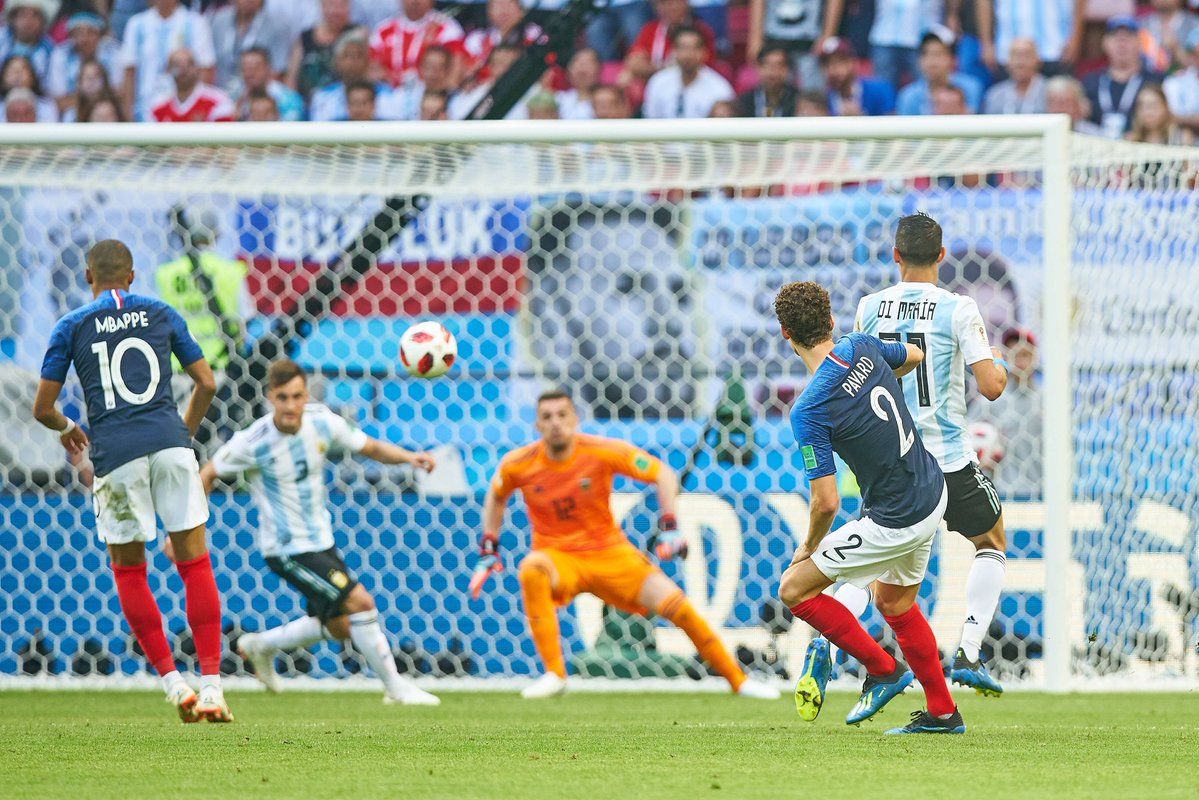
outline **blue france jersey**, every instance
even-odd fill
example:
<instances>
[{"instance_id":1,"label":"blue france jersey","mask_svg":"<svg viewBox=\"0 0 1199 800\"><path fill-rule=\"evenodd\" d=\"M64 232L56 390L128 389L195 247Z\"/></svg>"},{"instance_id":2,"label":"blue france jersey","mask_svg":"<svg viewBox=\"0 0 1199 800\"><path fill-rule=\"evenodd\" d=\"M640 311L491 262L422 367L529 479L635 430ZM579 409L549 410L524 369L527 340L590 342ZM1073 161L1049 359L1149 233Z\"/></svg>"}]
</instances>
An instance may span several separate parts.
<instances>
[{"instance_id":1,"label":"blue france jersey","mask_svg":"<svg viewBox=\"0 0 1199 800\"><path fill-rule=\"evenodd\" d=\"M204 356L181 316L162 301L112 289L61 319L54 328L40 374L43 379L64 383L72 362L84 390L91 437L90 453L97 476L102 476L132 460L163 449L190 446L191 439L172 398L170 356L176 355L181 365L188 366Z\"/></svg>"},{"instance_id":2,"label":"blue france jersey","mask_svg":"<svg viewBox=\"0 0 1199 800\"><path fill-rule=\"evenodd\" d=\"M816 372L791 411L792 426L809 480L835 474L833 453L839 454L858 479L867 516L879 525L892 529L912 526L934 512L944 491L944 478L938 463L925 449L906 406L893 368L906 362L906 348L902 344L885 342L868 335L854 333L841 338Z\"/></svg>"}]
</instances>

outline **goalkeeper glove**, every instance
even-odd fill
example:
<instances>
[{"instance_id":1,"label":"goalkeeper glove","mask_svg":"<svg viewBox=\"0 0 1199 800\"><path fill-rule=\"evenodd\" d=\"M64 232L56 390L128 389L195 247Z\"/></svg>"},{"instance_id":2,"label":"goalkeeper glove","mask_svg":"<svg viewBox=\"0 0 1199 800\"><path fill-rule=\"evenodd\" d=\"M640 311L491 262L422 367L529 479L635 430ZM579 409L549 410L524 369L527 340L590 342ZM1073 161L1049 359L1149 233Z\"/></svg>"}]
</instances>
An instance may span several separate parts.
<instances>
[{"instance_id":1,"label":"goalkeeper glove","mask_svg":"<svg viewBox=\"0 0 1199 800\"><path fill-rule=\"evenodd\" d=\"M659 532L655 536L650 546L661 561L671 560L676 557L684 559L688 556L688 542L677 528L677 522L674 514L663 514L659 521Z\"/></svg>"},{"instance_id":2,"label":"goalkeeper glove","mask_svg":"<svg viewBox=\"0 0 1199 800\"><path fill-rule=\"evenodd\" d=\"M492 574L501 572L504 568L499 555L499 542L498 533L492 532L485 532L480 542L479 556L470 583L469 588L472 599L478 599L488 579Z\"/></svg>"}]
</instances>

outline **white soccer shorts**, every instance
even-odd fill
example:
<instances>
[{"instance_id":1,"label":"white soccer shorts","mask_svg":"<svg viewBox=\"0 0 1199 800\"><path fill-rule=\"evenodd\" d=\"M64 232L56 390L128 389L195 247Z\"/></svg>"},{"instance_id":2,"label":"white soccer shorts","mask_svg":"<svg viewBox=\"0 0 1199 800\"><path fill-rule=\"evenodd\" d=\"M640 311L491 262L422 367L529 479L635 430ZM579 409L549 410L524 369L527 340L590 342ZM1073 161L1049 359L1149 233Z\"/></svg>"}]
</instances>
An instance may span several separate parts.
<instances>
[{"instance_id":1,"label":"white soccer shorts","mask_svg":"<svg viewBox=\"0 0 1199 800\"><path fill-rule=\"evenodd\" d=\"M209 508L200 477L196 456L190 448L176 447L155 452L126 463L104 476L96 478L93 487L93 502L99 537L106 544L121 544L151 541L157 538L156 515L169 533L189 530L207 522L209 515Z\"/></svg>"},{"instance_id":2,"label":"white soccer shorts","mask_svg":"<svg viewBox=\"0 0 1199 800\"><path fill-rule=\"evenodd\" d=\"M867 517L847 523L825 537L810 559L829 580L849 582L863 589L876 580L895 586L911 586L920 584L925 577L932 543L945 513L948 497L945 489L936 508L929 516L910 527L895 529L883 527Z\"/></svg>"}]
</instances>

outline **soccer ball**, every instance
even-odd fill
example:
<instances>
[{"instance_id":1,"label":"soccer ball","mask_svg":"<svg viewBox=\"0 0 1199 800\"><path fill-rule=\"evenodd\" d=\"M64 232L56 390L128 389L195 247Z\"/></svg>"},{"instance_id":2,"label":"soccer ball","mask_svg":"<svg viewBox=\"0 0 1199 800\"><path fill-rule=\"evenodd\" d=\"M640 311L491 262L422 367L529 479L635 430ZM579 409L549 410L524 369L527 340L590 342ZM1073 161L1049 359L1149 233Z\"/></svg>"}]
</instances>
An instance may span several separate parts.
<instances>
[{"instance_id":1,"label":"soccer ball","mask_svg":"<svg viewBox=\"0 0 1199 800\"><path fill-rule=\"evenodd\" d=\"M454 363L457 355L457 342L452 333L440 323L435 321L425 321L414 324L405 331L400 341L400 357L403 365L410 375L426 379L438 377L446 373Z\"/></svg>"},{"instance_id":2,"label":"soccer ball","mask_svg":"<svg viewBox=\"0 0 1199 800\"><path fill-rule=\"evenodd\" d=\"M994 469L1003 459L1005 455L1005 449L1000 434L993 424L981 421L970 424L968 431L974 449L978 457L980 467L989 471Z\"/></svg>"}]
</instances>

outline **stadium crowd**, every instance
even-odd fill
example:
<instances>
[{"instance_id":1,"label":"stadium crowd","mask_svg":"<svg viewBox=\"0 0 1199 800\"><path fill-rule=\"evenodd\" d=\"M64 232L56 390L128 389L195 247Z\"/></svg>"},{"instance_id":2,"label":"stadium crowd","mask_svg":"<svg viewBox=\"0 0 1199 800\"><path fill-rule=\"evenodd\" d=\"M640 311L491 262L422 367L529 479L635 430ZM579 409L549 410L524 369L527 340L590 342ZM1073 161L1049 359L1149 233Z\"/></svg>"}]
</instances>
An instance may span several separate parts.
<instances>
[{"instance_id":1,"label":"stadium crowd","mask_svg":"<svg viewBox=\"0 0 1199 800\"><path fill-rule=\"evenodd\" d=\"M510 113L508 118L569 119L647 117L1006 114L1050 111L1070 114L1079 132L1158 143L1192 143L1199 125L1199 0L760 0L600 0L570 63L549 71ZM0 30L0 119L11 122L435 120L465 118L555 16L570 0L460 0L436 4L428 0L0 0L4 25Z\"/></svg>"}]
</instances>

